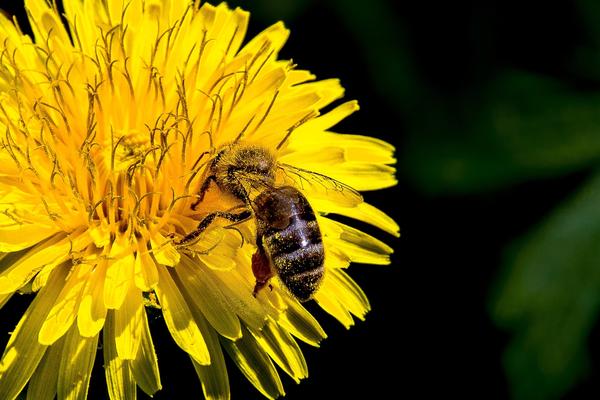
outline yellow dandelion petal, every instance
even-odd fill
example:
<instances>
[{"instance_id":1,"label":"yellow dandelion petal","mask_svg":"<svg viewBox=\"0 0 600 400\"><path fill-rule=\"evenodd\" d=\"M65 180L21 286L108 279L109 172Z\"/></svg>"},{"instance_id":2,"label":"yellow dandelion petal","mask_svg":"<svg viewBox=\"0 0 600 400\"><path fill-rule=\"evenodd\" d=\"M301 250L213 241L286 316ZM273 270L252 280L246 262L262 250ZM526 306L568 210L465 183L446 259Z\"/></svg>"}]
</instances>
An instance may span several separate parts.
<instances>
[{"instance_id":1,"label":"yellow dandelion petal","mask_svg":"<svg viewBox=\"0 0 600 400\"><path fill-rule=\"evenodd\" d=\"M5 13L0 13L0 34L4 37L8 38L12 43L20 41L20 33L16 26L13 22L9 15Z\"/></svg>"},{"instance_id":2,"label":"yellow dandelion petal","mask_svg":"<svg viewBox=\"0 0 600 400\"><path fill-rule=\"evenodd\" d=\"M57 394L59 399L69 399L86 398L88 392L92 369L96 356L97 349L98 335L91 337L83 337L80 335L76 325L73 325L66 334L63 346L64 352L70 357L62 357L60 361L57 388Z\"/></svg>"},{"instance_id":3,"label":"yellow dandelion petal","mask_svg":"<svg viewBox=\"0 0 600 400\"><path fill-rule=\"evenodd\" d=\"M327 337L326 333L321 327L316 319L301 305L294 299L290 299L286 310L280 317L278 323L296 337L308 344L318 347L320 342Z\"/></svg>"},{"instance_id":4,"label":"yellow dandelion petal","mask_svg":"<svg viewBox=\"0 0 600 400\"><path fill-rule=\"evenodd\" d=\"M56 234L59 230L54 226L45 226L38 224L27 223L19 221L15 221L9 217L0 217L0 224L3 228L0 228L0 251L5 252L13 252L27 248L44 240Z\"/></svg>"},{"instance_id":5,"label":"yellow dandelion petal","mask_svg":"<svg viewBox=\"0 0 600 400\"><path fill-rule=\"evenodd\" d=\"M69 240L64 237L54 237L39 244L25 254L22 255L19 260L13 263L0 273L0 293L8 293L13 292L21 287L46 265L55 265L67 258L69 248L71 244Z\"/></svg>"},{"instance_id":6,"label":"yellow dandelion petal","mask_svg":"<svg viewBox=\"0 0 600 400\"><path fill-rule=\"evenodd\" d=\"M314 298L321 308L331 315L336 319L347 329L348 329L354 325L354 320L349 310L345 308L343 304L335 297L325 292L325 290L320 290L315 296ZM325 282L322 284L325 285Z\"/></svg>"},{"instance_id":7,"label":"yellow dandelion petal","mask_svg":"<svg viewBox=\"0 0 600 400\"><path fill-rule=\"evenodd\" d=\"M162 266L158 266L159 276L159 283L157 287L157 294L159 299L166 324L174 339L178 346L188 353L197 362L202 365L206 365L210 364L210 355L201 332L193 320L191 312L179 289L167 270Z\"/></svg>"},{"instance_id":8,"label":"yellow dandelion petal","mask_svg":"<svg viewBox=\"0 0 600 400\"><path fill-rule=\"evenodd\" d=\"M329 247L334 251L340 253L350 261L362 263L384 265L389 264L389 256L393 251L393 249L381 241L356 229L339 222L326 218L321 218L319 221L324 233L324 241L330 241L336 244Z\"/></svg>"},{"instance_id":9,"label":"yellow dandelion petal","mask_svg":"<svg viewBox=\"0 0 600 400\"><path fill-rule=\"evenodd\" d=\"M208 254L197 257L207 266L212 269L221 270L231 270L236 266L235 259L232 255L228 254L221 254L215 251Z\"/></svg>"},{"instance_id":10,"label":"yellow dandelion petal","mask_svg":"<svg viewBox=\"0 0 600 400\"><path fill-rule=\"evenodd\" d=\"M8 294L0 295L0 309L9 301L12 296L12 293Z\"/></svg>"},{"instance_id":11,"label":"yellow dandelion petal","mask_svg":"<svg viewBox=\"0 0 600 400\"><path fill-rule=\"evenodd\" d=\"M38 337L39 344L47 345L51 345L69 329L75 320L82 292L92 267L88 265L81 265L67 277L66 281L54 305L47 315L46 319L40 329Z\"/></svg>"},{"instance_id":12,"label":"yellow dandelion petal","mask_svg":"<svg viewBox=\"0 0 600 400\"><path fill-rule=\"evenodd\" d=\"M49 3L37 0L25 0L25 5L26 9L31 16L30 20L36 22L32 24L32 28L36 42L41 42L49 39L53 41L52 45L53 49L57 47L70 50L68 45L70 41L69 36L60 18L49 5ZM70 56L70 51L65 53L61 54L62 58ZM52 38L50 35L52 32Z\"/></svg>"},{"instance_id":13,"label":"yellow dandelion petal","mask_svg":"<svg viewBox=\"0 0 600 400\"><path fill-rule=\"evenodd\" d=\"M82 293L81 299L77 316L77 325L82 336L87 337L95 336L103 327L107 313L103 294L106 271L106 263L102 262L91 272Z\"/></svg>"},{"instance_id":14,"label":"yellow dandelion petal","mask_svg":"<svg viewBox=\"0 0 600 400\"><path fill-rule=\"evenodd\" d=\"M0 399L13 399L19 394L35 371L48 346L40 344L37 339L39 331L62 288L62 284L67 274L66 268L60 268L53 273L47 285L37 295L12 333L0 362ZM20 354L27 354L27 357L20 357Z\"/></svg>"},{"instance_id":15,"label":"yellow dandelion petal","mask_svg":"<svg viewBox=\"0 0 600 400\"><path fill-rule=\"evenodd\" d=\"M302 133L302 131L313 132L325 132L347 117L360 109L358 102L355 100L351 100L339 105L329 112L323 115L308 121L297 129ZM300 150L305 148L301 142L293 142L293 141L288 145L288 149L290 149L297 143L297 146ZM345 135L337 137L342 140L345 140ZM308 138L316 139L315 135ZM290 151L289 155L294 155Z\"/></svg>"},{"instance_id":16,"label":"yellow dandelion petal","mask_svg":"<svg viewBox=\"0 0 600 400\"><path fill-rule=\"evenodd\" d=\"M116 338L115 333L117 329L114 314L119 311L110 311L108 315L106 321L103 338L103 352L106 380L110 400L125 399L136 399L136 383L133 377L130 365L130 361L122 358L118 354Z\"/></svg>"},{"instance_id":17,"label":"yellow dandelion petal","mask_svg":"<svg viewBox=\"0 0 600 400\"><path fill-rule=\"evenodd\" d=\"M261 331L251 332L260 346L266 350L268 354L277 364L284 371L293 379L298 383L302 379L308 377L308 368L303 355L296 341L292 338L290 334L283 329L279 327L272 321L268 321Z\"/></svg>"},{"instance_id":18,"label":"yellow dandelion petal","mask_svg":"<svg viewBox=\"0 0 600 400\"><path fill-rule=\"evenodd\" d=\"M104 293L104 301L107 309L119 309L124 301L129 289L133 277L135 258L131 244L127 239L123 238L120 240L118 239L113 242L108 257L105 280Z\"/></svg>"},{"instance_id":19,"label":"yellow dandelion petal","mask_svg":"<svg viewBox=\"0 0 600 400\"><path fill-rule=\"evenodd\" d=\"M395 170L390 164L396 163L393 156L394 148L385 142L372 138L354 135L344 135L319 131L311 131L306 129L306 141L297 145L298 149L294 149L294 153L288 153L282 156L282 161L293 165L303 166L302 168L320 172L347 184L358 190L375 190L393 186L398 182L394 176ZM292 141L287 150L292 150L294 145ZM335 110L329 113L335 113Z\"/></svg>"},{"instance_id":20,"label":"yellow dandelion petal","mask_svg":"<svg viewBox=\"0 0 600 400\"><path fill-rule=\"evenodd\" d=\"M386 165L374 164L358 164L342 165L338 168L327 169L327 173L333 178L346 182L358 190L368 191L369 190L377 190L393 186L397 184L396 178L394 177L395 169Z\"/></svg>"},{"instance_id":21,"label":"yellow dandelion petal","mask_svg":"<svg viewBox=\"0 0 600 400\"><path fill-rule=\"evenodd\" d=\"M131 285L125 298L123 304L118 310L114 310L114 323L116 347L119 358L126 360L130 360L135 359L141 342L142 328L142 319L145 312L143 307L142 294L138 289Z\"/></svg>"},{"instance_id":22,"label":"yellow dandelion petal","mask_svg":"<svg viewBox=\"0 0 600 400\"><path fill-rule=\"evenodd\" d=\"M225 296L229 305L246 325L255 329L260 329L264 324L267 318L266 313L262 305L256 298L252 296L252 288L250 283L238 274L233 271L229 273L214 272L214 277L216 278L217 284ZM202 268L201 264L198 268Z\"/></svg>"},{"instance_id":23,"label":"yellow dandelion petal","mask_svg":"<svg viewBox=\"0 0 600 400\"><path fill-rule=\"evenodd\" d=\"M134 281L136 286L141 290L148 291L155 287L158 282L158 272L154 261L145 247L140 243L138 243L137 251L135 255L134 272Z\"/></svg>"},{"instance_id":24,"label":"yellow dandelion petal","mask_svg":"<svg viewBox=\"0 0 600 400\"><path fill-rule=\"evenodd\" d=\"M108 396L112 399L136 398L138 387L150 397L163 388L147 309L164 321L174 342L190 357L206 398L227 400L231 397L225 353L264 397L275 398L285 393L276 365L298 383L309 374L298 340L317 347L327 334L299 300L312 300L348 328L371 308L365 294L344 270L352 262L389 265L392 248L378 239L335 220L335 214L363 221L398 237L399 226L382 211L365 202L359 191L384 188L396 184L394 146L377 139L334 132L336 124L359 109L356 100L335 104L345 93L339 79L321 80L278 56L291 32L279 21L246 41L250 13L226 5L174 0L63 0L64 16L58 4L42 0L25 0L31 33L24 33L13 21L0 13L0 285L0 309L17 291L35 297L11 336L0 362L0 399L15 399L27 387L27 399L86 398L101 336Z\"/></svg>"},{"instance_id":25,"label":"yellow dandelion petal","mask_svg":"<svg viewBox=\"0 0 600 400\"><path fill-rule=\"evenodd\" d=\"M241 337L241 325L239 319L218 286L214 279L207 272L202 276L197 274L197 270L194 269L193 260L184 257L182 263L177 267L177 272L181 286L186 290L193 305L198 308L214 329L221 335L229 339L234 340Z\"/></svg>"},{"instance_id":26,"label":"yellow dandelion petal","mask_svg":"<svg viewBox=\"0 0 600 400\"><path fill-rule=\"evenodd\" d=\"M51 400L55 399L57 392L57 384L59 372L58 366L63 355L63 348L64 336L56 342L52 346L48 348L31 379L27 387L27 400Z\"/></svg>"},{"instance_id":27,"label":"yellow dandelion petal","mask_svg":"<svg viewBox=\"0 0 600 400\"><path fill-rule=\"evenodd\" d=\"M154 239L150 241L152 248L152 253L156 262L162 265L173 266L177 265L180 260L180 254L170 242L170 240L168 240L159 234L157 233Z\"/></svg>"},{"instance_id":28,"label":"yellow dandelion petal","mask_svg":"<svg viewBox=\"0 0 600 400\"><path fill-rule=\"evenodd\" d=\"M343 207L330 202L324 202L317 199L313 199L312 202L316 209L320 210L326 213L336 214L349 217L358 220L365 222L381 229L397 237L400 237L399 227L394 220L382 211L367 203L361 203L354 207Z\"/></svg>"},{"instance_id":29,"label":"yellow dandelion petal","mask_svg":"<svg viewBox=\"0 0 600 400\"><path fill-rule=\"evenodd\" d=\"M235 341L229 341L226 339L222 339L221 343L229 355L240 370L253 385L266 397L273 399L285 394L282 383L276 370L271 360L264 349L260 346L256 340L248 330L244 329L242 338Z\"/></svg>"},{"instance_id":30,"label":"yellow dandelion petal","mask_svg":"<svg viewBox=\"0 0 600 400\"><path fill-rule=\"evenodd\" d=\"M31 292L38 292L42 287L46 285L49 278L54 268L54 265L48 265L43 267L37 274L33 280L33 282L30 282L31 286ZM27 288L29 284L28 282L23 288ZM22 288L18 290L23 290Z\"/></svg>"},{"instance_id":31,"label":"yellow dandelion petal","mask_svg":"<svg viewBox=\"0 0 600 400\"><path fill-rule=\"evenodd\" d=\"M151 396L162 388L159 372L157 359L148 324L146 313L142 313L141 334L141 339L140 346L135 359L130 362L131 369L137 385L147 394Z\"/></svg>"},{"instance_id":32,"label":"yellow dandelion petal","mask_svg":"<svg viewBox=\"0 0 600 400\"><path fill-rule=\"evenodd\" d=\"M363 291L343 270L332 268L326 277L323 282L323 290L318 292L314 299L319 303L327 298L331 302L336 302L343 306L342 308L362 320L370 309L370 304Z\"/></svg>"},{"instance_id":33,"label":"yellow dandelion petal","mask_svg":"<svg viewBox=\"0 0 600 400\"><path fill-rule=\"evenodd\" d=\"M194 318L199 327L205 335L205 340L211 356L211 364L207 366L197 363L192 357L191 359L196 372L201 382L204 395L206 399L222 400L226 400L230 399L229 379L226 367L225 360L219 341L219 337L215 330L210 327L210 323L205 319L202 313L194 312Z\"/></svg>"},{"instance_id":34,"label":"yellow dandelion petal","mask_svg":"<svg viewBox=\"0 0 600 400\"><path fill-rule=\"evenodd\" d=\"M198 251L198 259L205 265L211 269L218 270L233 270L238 264L235 257L241 252L240 248L241 240L240 235L238 232L218 227L207 232L207 235L203 236L202 243L196 246L196 251Z\"/></svg>"}]
</instances>

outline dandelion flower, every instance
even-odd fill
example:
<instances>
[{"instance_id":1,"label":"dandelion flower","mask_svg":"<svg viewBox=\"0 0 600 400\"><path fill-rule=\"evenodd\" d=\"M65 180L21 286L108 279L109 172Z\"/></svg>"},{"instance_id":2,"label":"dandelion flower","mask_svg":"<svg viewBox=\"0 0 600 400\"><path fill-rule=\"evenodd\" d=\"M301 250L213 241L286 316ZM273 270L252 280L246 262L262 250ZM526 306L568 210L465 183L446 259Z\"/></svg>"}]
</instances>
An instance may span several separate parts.
<instances>
[{"instance_id":1,"label":"dandelion flower","mask_svg":"<svg viewBox=\"0 0 600 400\"><path fill-rule=\"evenodd\" d=\"M273 398L285 394L275 365L298 382L307 376L307 366L297 341L316 346L326 336L319 324L278 279L271 279L272 287L253 296L252 256L256 251L256 225L253 217L235 224L217 219L191 243L178 245L210 212L245 207L239 200L213 185L195 208L210 162L226 144L235 142L264 147L277 162L321 174L359 190L373 190L395 185L393 147L377 139L331 132L335 124L359 108L352 100L320 114L320 110L343 96L338 80L320 80L277 55L289 35L283 24L278 22L244 44L249 14L239 9L173 0L63 0L64 16L45 0L25 0L33 37L23 34L16 22L0 14L0 305L4 306L15 293L32 293L33 300L12 333L0 362L0 399L15 399L23 390L32 399L86 398L94 362L103 362L110 399L133 398L138 387L150 396L161 389L159 368L146 311L148 306L158 308L175 343L190 357L207 399L230 398L225 353L264 397ZM366 222L397 235L398 225L381 211L363 201L348 201L317 184L296 185L314 208L325 248L325 277L313 300L348 328L370 309L365 295L344 269L352 262L388 265L391 249L381 241L326 216L334 213Z\"/></svg>"}]
</instances>

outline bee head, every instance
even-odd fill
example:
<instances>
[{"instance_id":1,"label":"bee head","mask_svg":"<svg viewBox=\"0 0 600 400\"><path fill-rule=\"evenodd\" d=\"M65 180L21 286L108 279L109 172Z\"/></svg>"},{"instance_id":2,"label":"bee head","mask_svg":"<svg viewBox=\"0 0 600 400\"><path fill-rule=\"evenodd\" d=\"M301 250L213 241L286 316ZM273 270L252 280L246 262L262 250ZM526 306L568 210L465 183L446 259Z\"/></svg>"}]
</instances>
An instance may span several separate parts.
<instances>
[{"instance_id":1,"label":"bee head","mask_svg":"<svg viewBox=\"0 0 600 400\"><path fill-rule=\"evenodd\" d=\"M242 173L247 176L251 176L254 180L263 180L270 184L275 181L275 172L276 162L272 154L265 148L258 146L244 146L237 148L234 152L234 161L230 166L230 172L237 173Z\"/></svg>"},{"instance_id":2,"label":"bee head","mask_svg":"<svg viewBox=\"0 0 600 400\"><path fill-rule=\"evenodd\" d=\"M218 152L213 162L213 171L218 185L224 190L234 195L239 198L244 198L247 191L245 186L265 185L272 186L275 181L275 176L277 164L273 155L264 147L253 145L245 145L235 144L226 147Z\"/></svg>"}]
</instances>

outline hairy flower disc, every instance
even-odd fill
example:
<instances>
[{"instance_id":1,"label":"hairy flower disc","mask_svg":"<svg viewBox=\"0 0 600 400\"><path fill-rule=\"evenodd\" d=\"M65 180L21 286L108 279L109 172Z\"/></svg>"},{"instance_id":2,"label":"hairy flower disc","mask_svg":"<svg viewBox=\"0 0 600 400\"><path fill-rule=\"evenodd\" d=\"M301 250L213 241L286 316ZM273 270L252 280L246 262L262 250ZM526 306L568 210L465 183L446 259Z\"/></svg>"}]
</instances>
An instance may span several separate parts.
<instances>
[{"instance_id":1,"label":"hairy flower disc","mask_svg":"<svg viewBox=\"0 0 600 400\"><path fill-rule=\"evenodd\" d=\"M307 376L307 367L296 339L316 346L326 336L316 321L278 280L254 297L251 258L256 249L253 218L233 226L226 221L216 221L193 243L182 247L177 240L194 230L207 213L239 207L239 199L212 187L197 208L192 206L205 179L209 162L224 145L234 142L265 147L278 162L320 173L359 190L374 190L394 185L393 146L369 137L336 134L329 129L358 108L356 101L345 102L321 116L319 110L341 97L344 91L337 80L314 81L314 76L277 57L289 34L282 23L276 23L243 45L249 14L239 9L173 0L64 0L64 22L58 10L42 0L27 0L26 5L34 38L30 38L12 21L0 14L0 287L0 306L16 292L35 292L35 298L14 331L0 361L0 399L14 399L27 385L28 398L85 398L101 332L108 393L111 399L133 398L137 386L150 395L161 389L158 365L145 308L158 306L175 343L189 355L207 398L229 398L229 384L223 353L227 353L247 378L265 397L274 398L284 393L275 364L297 381ZM315 184L296 185L317 212L325 249L325 278L314 300L348 328L370 308L365 295L344 270L350 262L388 264L390 247L362 232L325 216L331 213L359 219L397 235L399 227L381 211L361 201L350 201Z\"/></svg>"}]
</instances>

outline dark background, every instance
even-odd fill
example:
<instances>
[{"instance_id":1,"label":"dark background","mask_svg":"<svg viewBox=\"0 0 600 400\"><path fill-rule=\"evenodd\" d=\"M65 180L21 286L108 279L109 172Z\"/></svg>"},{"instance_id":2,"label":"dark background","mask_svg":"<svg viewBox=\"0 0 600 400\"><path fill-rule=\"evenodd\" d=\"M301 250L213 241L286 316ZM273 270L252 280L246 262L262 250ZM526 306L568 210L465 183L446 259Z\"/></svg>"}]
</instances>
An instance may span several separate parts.
<instances>
[{"instance_id":1,"label":"dark background","mask_svg":"<svg viewBox=\"0 0 600 400\"><path fill-rule=\"evenodd\" d=\"M594 172L595 155L571 166L529 167L515 166L510 152L499 155L493 151L496 138L489 138L482 117L494 104L495 81L506 71L518 71L559 82L582 96L599 89L592 53L578 52L582 47L594 50L593 41L583 22L587 18L579 2L505 1L403 2L372 0L368 2L299 0L292 2L261 0L232 2L252 12L248 38L282 18L293 33L280 58L293 58L300 68L312 70L320 78L340 77L348 99L358 99L362 110L341 123L337 131L377 136L397 146L399 186L365 195L367 200L389 213L400 224L402 237L397 239L357 223L359 227L394 246L393 264L389 267L353 265L349 272L370 297L372 312L348 332L327 314L309 305L329 336L317 350L303 345L311 376L298 386L281 373L288 399L423 398L443 395L482 399L511 398L502 355L513 333L496 325L490 315L490 304L510 246L524 236L576 190ZM160 317L155 317L152 326L164 388L156 399L188 398L191 390L201 394L200 385L188 359L172 342ZM568 389L545 398L581 399L600 395L598 326L591 332L589 369ZM233 399L261 398L231 364L230 377ZM104 377L99 356L89 398L104 398ZM1 5L24 25L20 5ZM519 102L519 90L530 92L527 79L512 95ZM529 141L544 145L543 131Z\"/></svg>"}]
</instances>

